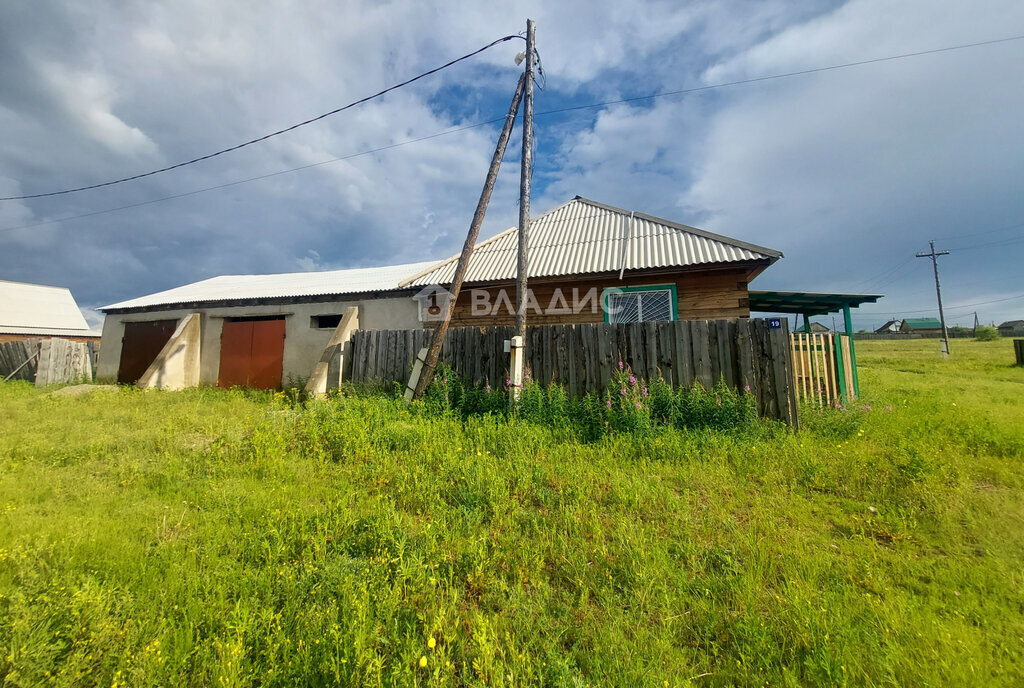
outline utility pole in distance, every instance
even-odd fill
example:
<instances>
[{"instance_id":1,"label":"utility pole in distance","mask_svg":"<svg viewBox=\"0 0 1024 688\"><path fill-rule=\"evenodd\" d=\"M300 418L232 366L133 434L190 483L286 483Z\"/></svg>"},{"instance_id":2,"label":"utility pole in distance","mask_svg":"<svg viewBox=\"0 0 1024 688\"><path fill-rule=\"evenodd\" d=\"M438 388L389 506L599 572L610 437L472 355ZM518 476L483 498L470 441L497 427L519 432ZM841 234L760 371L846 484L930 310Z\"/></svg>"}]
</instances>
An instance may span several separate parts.
<instances>
[{"instance_id":1,"label":"utility pole in distance","mask_svg":"<svg viewBox=\"0 0 1024 688\"><path fill-rule=\"evenodd\" d=\"M937 257L950 254L948 250L935 252L934 241L930 241L930 253L917 253L916 256L920 258L927 257L932 258L940 321L942 332L942 339L943 355L948 357L949 351L948 336L941 299L941 292L937 264Z\"/></svg>"},{"instance_id":2,"label":"utility pole in distance","mask_svg":"<svg viewBox=\"0 0 1024 688\"><path fill-rule=\"evenodd\" d=\"M523 373L525 358L526 312L528 301L528 242L530 218L530 200L534 109L533 104L535 57L535 21L527 19L523 105L523 121L518 244L515 336L512 341L511 350L510 372L513 385L513 394L517 394L523 382Z\"/></svg>"}]
</instances>

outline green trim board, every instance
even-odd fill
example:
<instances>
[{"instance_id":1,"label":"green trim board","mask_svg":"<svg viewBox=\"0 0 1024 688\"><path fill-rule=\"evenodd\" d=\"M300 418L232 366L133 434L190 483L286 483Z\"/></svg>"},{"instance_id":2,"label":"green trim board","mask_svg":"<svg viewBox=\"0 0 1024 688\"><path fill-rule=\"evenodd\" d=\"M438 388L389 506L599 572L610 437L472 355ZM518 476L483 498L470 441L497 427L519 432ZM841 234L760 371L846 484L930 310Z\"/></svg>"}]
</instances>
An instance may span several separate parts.
<instances>
[{"instance_id":1,"label":"green trim board","mask_svg":"<svg viewBox=\"0 0 1024 688\"><path fill-rule=\"evenodd\" d=\"M601 300L602 308L604 316L604 322L610 323L609 315L608 298L611 294L652 291L658 291L669 290L671 293L671 309L672 313L671 320L674 321L678 320L678 298L677 285L673 283L668 283L664 284L642 285L626 287L617 287L607 288L603 290Z\"/></svg>"}]
</instances>

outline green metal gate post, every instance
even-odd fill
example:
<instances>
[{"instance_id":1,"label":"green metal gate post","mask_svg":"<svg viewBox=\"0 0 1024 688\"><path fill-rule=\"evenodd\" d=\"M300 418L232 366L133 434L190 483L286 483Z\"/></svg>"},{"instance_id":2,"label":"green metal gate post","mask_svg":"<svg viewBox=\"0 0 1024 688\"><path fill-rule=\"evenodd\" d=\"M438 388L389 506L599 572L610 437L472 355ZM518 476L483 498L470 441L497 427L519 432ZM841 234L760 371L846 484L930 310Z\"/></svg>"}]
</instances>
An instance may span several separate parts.
<instances>
[{"instance_id":1,"label":"green metal gate post","mask_svg":"<svg viewBox=\"0 0 1024 688\"><path fill-rule=\"evenodd\" d=\"M854 336L850 308L849 304L844 304L843 310L846 332L850 339L849 343L852 372L854 395L859 398L860 395L857 362L854 343Z\"/></svg>"},{"instance_id":2,"label":"green metal gate post","mask_svg":"<svg viewBox=\"0 0 1024 688\"><path fill-rule=\"evenodd\" d=\"M846 383L845 364L842 353L842 333L833 333L833 339L836 363L840 394L841 400L845 403L849 403L849 394Z\"/></svg>"}]
</instances>

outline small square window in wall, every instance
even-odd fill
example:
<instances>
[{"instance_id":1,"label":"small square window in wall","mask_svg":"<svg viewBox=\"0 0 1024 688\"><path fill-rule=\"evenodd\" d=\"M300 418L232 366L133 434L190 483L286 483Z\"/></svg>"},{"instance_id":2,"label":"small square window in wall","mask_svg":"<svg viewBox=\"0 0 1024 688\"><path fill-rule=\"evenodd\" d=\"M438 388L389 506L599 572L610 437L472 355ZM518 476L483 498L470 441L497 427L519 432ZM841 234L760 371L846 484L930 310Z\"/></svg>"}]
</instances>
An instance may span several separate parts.
<instances>
[{"instance_id":1,"label":"small square window in wall","mask_svg":"<svg viewBox=\"0 0 1024 688\"><path fill-rule=\"evenodd\" d=\"M672 321L676 319L676 292L675 285L657 285L648 287L633 287L621 289L609 289L605 291L604 302L606 321L613 324L664 321Z\"/></svg>"},{"instance_id":2,"label":"small square window in wall","mask_svg":"<svg viewBox=\"0 0 1024 688\"><path fill-rule=\"evenodd\" d=\"M330 314L326 315L311 316L311 327L315 329L335 329L340 323L342 318L342 314Z\"/></svg>"}]
</instances>

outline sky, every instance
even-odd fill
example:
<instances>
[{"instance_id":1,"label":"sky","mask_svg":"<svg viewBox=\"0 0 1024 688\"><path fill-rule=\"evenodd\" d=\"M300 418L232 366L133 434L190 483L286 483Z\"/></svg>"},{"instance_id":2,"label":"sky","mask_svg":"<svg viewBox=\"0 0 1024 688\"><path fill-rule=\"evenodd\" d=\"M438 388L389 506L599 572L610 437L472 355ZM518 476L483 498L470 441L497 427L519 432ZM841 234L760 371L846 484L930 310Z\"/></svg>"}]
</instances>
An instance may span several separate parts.
<instances>
[{"instance_id":1,"label":"sky","mask_svg":"<svg viewBox=\"0 0 1024 688\"><path fill-rule=\"evenodd\" d=\"M751 283L755 289L884 293L885 299L854 311L855 328L877 327L889 318L936 316L932 261L914 257L936 240L945 306L950 324L1024 319L1024 39L777 78L771 76L1024 35L1024 4L1016 0L849 0L791 0L659 2L460 3L386 2L97 1L39 0L0 7L0 196L46 193L146 172L225 148L327 112L524 29L527 16L535 20L543 75L536 93L536 151L531 209L537 215L577 195L781 250L786 256ZM377 100L233 153L133 182L51 198L0 202L0 279L69 287L93 324L97 307L218 275L336 269L441 259L461 248L519 72L513 60L524 44L516 39ZM481 237L492 236L517 222L519 147L517 130L493 196Z\"/></svg>"}]
</instances>

